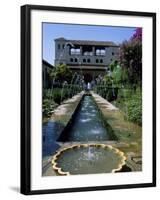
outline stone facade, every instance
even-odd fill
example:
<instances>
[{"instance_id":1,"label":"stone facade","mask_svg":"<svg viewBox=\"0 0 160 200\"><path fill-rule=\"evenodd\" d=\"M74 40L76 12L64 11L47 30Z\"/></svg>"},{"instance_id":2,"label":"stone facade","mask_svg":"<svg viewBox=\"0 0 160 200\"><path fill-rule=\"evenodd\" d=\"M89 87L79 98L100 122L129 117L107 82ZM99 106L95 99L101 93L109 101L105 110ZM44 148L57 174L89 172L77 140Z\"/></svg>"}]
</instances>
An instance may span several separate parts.
<instances>
[{"instance_id":1,"label":"stone facade","mask_svg":"<svg viewBox=\"0 0 160 200\"><path fill-rule=\"evenodd\" d=\"M108 41L99 41L77 40L68 40L64 38L59 38L55 39L55 65L60 64L65 64L73 71L77 71L83 74L88 80L89 81L100 74L104 74L107 70L110 63L118 58L119 46L112 42Z\"/></svg>"}]
</instances>

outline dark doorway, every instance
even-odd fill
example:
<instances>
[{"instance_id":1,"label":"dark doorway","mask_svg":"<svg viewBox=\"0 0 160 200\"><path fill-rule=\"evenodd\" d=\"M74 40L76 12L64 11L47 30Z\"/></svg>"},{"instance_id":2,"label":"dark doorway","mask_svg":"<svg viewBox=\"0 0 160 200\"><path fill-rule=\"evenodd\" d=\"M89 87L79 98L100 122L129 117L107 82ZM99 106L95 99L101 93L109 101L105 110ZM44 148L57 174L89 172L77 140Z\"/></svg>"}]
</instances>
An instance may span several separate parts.
<instances>
[{"instance_id":1,"label":"dark doorway","mask_svg":"<svg viewBox=\"0 0 160 200\"><path fill-rule=\"evenodd\" d=\"M85 83L91 82L92 80L92 76L90 74L86 73L85 75L84 73L84 79Z\"/></svg>"}]
</instances>

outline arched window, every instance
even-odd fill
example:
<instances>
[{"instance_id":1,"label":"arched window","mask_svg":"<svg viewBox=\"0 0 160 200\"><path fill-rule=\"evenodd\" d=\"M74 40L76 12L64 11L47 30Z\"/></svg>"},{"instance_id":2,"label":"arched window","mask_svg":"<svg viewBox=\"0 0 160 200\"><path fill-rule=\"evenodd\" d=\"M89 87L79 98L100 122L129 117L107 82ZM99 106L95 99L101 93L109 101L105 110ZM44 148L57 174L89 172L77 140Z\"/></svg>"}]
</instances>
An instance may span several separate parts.
<instances>
[{"instance_id":1,"label":"arched window","mask_svg":"<svg viewBox=\"0 0 160 200\"><path fill-rule=\"evenodd\" d=\"M99 59L96 59L96 63L99 63Z\"/></svg>"},{"instance_id":2,"label":"arched window","mask_svg":"<svg viewBox=\"0 0 160 200\"><path fill-rule=\"evenodd\" d=\"M79 55L80 53L80 48L71 48L70 50L70 54L73 55Z\"/></svg>"},{"instance_id":3,"label":"arched window","mask_svg":"<svg viewBox=\"0 0 160 200\"><path fill-rule=\"evenodd\" d=\"M60 44L58 44L58 49L60 49Z\"/></svg>"},{"instance_id":4,"label":"arched window","mask_svg":"<svg viewBox=\"0 0 160 200\"><path fill-rule=\"evenodd\" d=\"M100 59L100 63L103 63L103 59Z\"/></svg>"},{"instance_id":5,"label":"arched window","mask_svg":"<svg viewBox=\"0 0 160 200\"><path fill-rule=\"evenodd\" d=\"M70 62L73 62L73 58L70 58Z\"/></svg>"},{"instance_id":6,"label":"arched window","mask_svg":"<svg viewBox=\"0 0 160 200\"><path fill-rule=\"evenodd\" d=\"M105 56L105 49L103 48L98 48L100 49L96 49L96 55L101 56Z\"/></svg>"},{"instance_id":7,"label":"arched window","mask_svg":"<svg viewBox=\"0 0 160 200\"><path fill-rule=\"evenodd\" d=\"M78 55L80 54L80 48L78 48L75 50L75 54Z\"/></svg>"},{"instance_id":8,"label":"arched window","mask_svg":"<svg viewBox=\"0 0 160 200\"><path fill-rule=\"evenodd\" d=\"M86 59L83 59L83 62L86 62Z\"/></svg>"},{"instance_id":9,"label":"arched window","mask_svg":"<svg viewBox=\"0 0 160 200\"><path fill-rule=\"evenodd\" d=\"M96 51L96 55L100 55L100 49L97 49Z\"/></svg>"},{"instance_id":10,"label":"arched window","mask_svg":"<svg viewBox=\"0 0 160 200\"><path fill-rule=\"evenodd\" d=\"M90 59L87 59L87 62L90 63Z\"/></svg>"},{"instance_id":11,"label":"arched window","mask_svg":"<svg viewBox=\"0 0 160 200\"><path fill-rule=\"evenodd\" d=\"M70 49L70 54L73 55L75 54L75 49L73 48Z\"/></svg>"},{"instance_id":12,"label":"arched window","mask_svg":"<svg viewBox=\"0 0 160 200\"><path fill-rule=\"evenodd\" d=\"M100 54L101 56L105 56L105 49L101 49L100 52Z\"/></svg>"},{"instance_id":13,"label":"arched window","mask_svg":"<svg viewBox=\"0 0 160 200\"><path fill-rule=\"evenodd\" d=\"M75 58L75 62L79 61L77 59L77 58Z\"/></svg>"}]
</instances>

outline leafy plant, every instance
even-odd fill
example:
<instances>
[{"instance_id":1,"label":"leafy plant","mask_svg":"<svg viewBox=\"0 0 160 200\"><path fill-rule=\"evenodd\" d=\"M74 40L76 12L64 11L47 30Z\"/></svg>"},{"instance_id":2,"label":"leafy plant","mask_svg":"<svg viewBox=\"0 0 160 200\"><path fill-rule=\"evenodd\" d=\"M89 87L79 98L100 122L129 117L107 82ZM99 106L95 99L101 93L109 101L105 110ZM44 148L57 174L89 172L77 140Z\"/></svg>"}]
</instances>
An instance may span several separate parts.
<instances>
[{"instance_id":1,"label":"leafy plant","mask_svg":"<svg viewBox=\"0 0 160 200\"><path fill-rule=\"evenodd\" d=\"M62 64L61 64L57 66L50 72L50 75L51 79L52 79L56 82L62 83L66 81L67 83L71 83L70 82L72 78L72 71L66 66L68 65Z\"/></svg>"},{"instance_id":2,"label":"leafy plant","mask_svg":"<svg viewBox=\"0 0 160 200\"><path fill-rule=\"evenodd\" d=\"M118 93L118 96L114 104L122 110L125 114L126 118L130 121L134 122L140 125L142 125L142 100L141 89L139 88L135 89L137 90L135 91L132 89L128 89L124 88L126 89L120 89Z\"/></svg>"},{"instance_id":3,"label":"leafy plant","mask_svg":"<svg viewBox=\"0 0 160 200\"><path fill-rule=\"evenodd\" d=\"M128 119L131 121L138 123L140 126L142 123L142 103L140 98L133 98L135 99L130 99L127 104L129 105L127 105L128 107Z\"/></svg>"},{"instance_id":4,"label":"leafy plant","mask_svg":"<svg viewBox=\"0 0 160 200\"><path fill-rule=\"evenodd\" d=\"M53 101L52 101L49 99L43 99L42 109L43 113L43 117L49 117L54 109L55 109L56 106L57 108L57 104Z\"/></svg>"}]
</instances>

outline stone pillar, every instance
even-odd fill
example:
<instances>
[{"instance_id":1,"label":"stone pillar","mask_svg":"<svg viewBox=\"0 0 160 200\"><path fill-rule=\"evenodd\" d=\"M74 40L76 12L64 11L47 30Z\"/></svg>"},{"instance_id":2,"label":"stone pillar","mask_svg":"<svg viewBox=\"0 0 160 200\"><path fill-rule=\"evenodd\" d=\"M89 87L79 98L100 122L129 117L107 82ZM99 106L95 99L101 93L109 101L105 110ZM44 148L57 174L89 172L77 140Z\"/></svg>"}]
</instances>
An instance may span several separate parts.
<instances>
[{"instance_id":1,"label":"stone pillar","mask_svg":"<svg viewBox=\"0 0 160 200\"><path fill-rule=\"evenodd\" d=\"M95 56L95 46L93 46L92 49L93 56Z\"/></svg>"},{"instance_id":2,"label":"stone pillar","mask_svg":"<svg viewBox=\"0 0 160 200\"><path fill-rule=\"evenodd\" d=\"M108 47L105 47L105 57L108 53Z\"/></svg>"},{"instance_id":3,"label":"stone pillar","mask_svg":"<svg viewBox=\"0 0 160 200\"><path fill-rule=\"evenodd\" d=\"M82 55L82 46L80 46L80 55Z\"/></svg>"}]
</instances>

